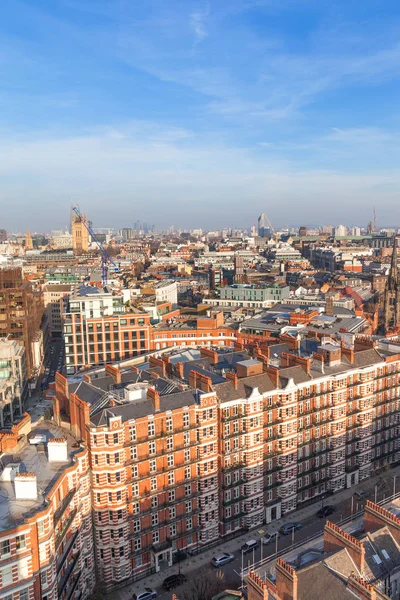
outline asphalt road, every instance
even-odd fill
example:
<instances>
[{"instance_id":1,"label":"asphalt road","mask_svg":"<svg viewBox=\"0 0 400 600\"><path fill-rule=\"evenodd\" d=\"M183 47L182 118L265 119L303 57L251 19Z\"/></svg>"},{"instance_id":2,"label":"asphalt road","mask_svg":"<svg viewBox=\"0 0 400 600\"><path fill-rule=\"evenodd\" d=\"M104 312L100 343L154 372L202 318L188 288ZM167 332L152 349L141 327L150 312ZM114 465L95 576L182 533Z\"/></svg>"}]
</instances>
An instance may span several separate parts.
<instances>
[{"instance_id":1,"label":"asphalt road","mask_svg":"<svg viewBox=\"0 0 400 600\"><path fill-rule=\"evenodd\" d=\"M44 361L44 365L45 371L43 374L41 385L44 386L43 389L47 388L49 383L55 380L55 373L63 369L64 365L64 346L61 340L53 342L49 342L46 357Z\"/></svg>"},{"instance_id":2,"label":"asphalt road","mask_svg":"<svg viewBox=\"0 0 400 600\"><path fill-rule=\"evenodd\" d=\"M224 575L224 588L237 589L241 584L241 580L238 574L241 570L242 566L241 548L238 541L237 551L233 550L235 556L235 560L219 569L215 569L209 564L198 566L192 571L186 569L181 571L187 576L188 581L202 573L209 572L214 578L220 570ZM323 503L315 503L315 514L303 520L296 518L296 514L293 515L293 520L302 524L302 528L294 533L294 537L291 535L281 536L278 540L278 551L285 549L289 550L293 543L297 543L306 539L320 532L322 534L325 524L326 518L319 518L315 515L321 507ZM335 503L333 499L325 499L323 505L331 505L335 506L335 512L327 518L332 522L337 522L352 515L352 499L348 498L340 503ZM256 551L246 554L243 558L243 563L244 567L261 560L261 546ZM186 584L172 590L174 592L164 592L162 588L158 590L158 598L165 600L171 600L172 593L183 594ZM275 543L266 545L262 547L262 557L273 556L276 550ZM353 499L353 513L363 508L364 502L357 502L355 496ZM248 539L255 539L259 540L262 534L258 533L258 529L249 533ZM174 568L170 569L166 572L166 577L178 571L179 567L175 564ZM216 551L216 555L220 553L220 546ZM271 526L268 526L268 530L271 531ZM260 530L266 528L260 526ZM230 552L232 544L230 543Z\"/></svg>"}]
</instances>

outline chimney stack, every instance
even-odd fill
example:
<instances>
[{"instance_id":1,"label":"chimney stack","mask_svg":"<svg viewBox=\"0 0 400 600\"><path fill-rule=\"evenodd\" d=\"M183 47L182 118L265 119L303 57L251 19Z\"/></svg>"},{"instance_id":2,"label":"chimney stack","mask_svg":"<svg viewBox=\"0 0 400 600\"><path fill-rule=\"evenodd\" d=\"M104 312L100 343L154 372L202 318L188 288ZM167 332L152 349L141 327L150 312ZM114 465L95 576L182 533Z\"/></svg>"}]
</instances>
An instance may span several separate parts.
<instances>
[{"instance_id":1,"label":"chimney stack","mask_svg":"<svg viewBox=\"0 0 400 600\"><path fill-rule=\"evenodd\" d=\"M297 575L294 569L279 556L276 566L276 586L278 597L284 600L297 600Z\"/></svg>"},{"instance_id":2,"label":"chimney stack","mask_svg":"<svg viewBox=\"0 0 400 600\"><path fill-rule=\"evenodd\" d=\"M160 397L158 391L153 388L149 387L147 391L147 399L148 399L152 401L154 405L154 412L159 412L160 410Z\"/></svg>"},{"instance_id":3,"label":"chimney stack","mask_svg":"<svg viewBox=\"0 0 400 600\"><path fill-rule=\"evenodd\" d=\"M18 500L37 500L37 479L35 474L31 472L26 473L19 473L15 476L14 480L15 490L15 498Z\"/></svg>"},{"instance_id":4,"label":"chimney stack","mask_svg":"<svg viewBox=\"0 0 400 600\"><path fill-rule=\"evenodd\" d=\"M48 453L48 459L50 463L57 462L68 462L67 440L64 438L50 438L47 445Z\"/></svg>"}]
</instances>

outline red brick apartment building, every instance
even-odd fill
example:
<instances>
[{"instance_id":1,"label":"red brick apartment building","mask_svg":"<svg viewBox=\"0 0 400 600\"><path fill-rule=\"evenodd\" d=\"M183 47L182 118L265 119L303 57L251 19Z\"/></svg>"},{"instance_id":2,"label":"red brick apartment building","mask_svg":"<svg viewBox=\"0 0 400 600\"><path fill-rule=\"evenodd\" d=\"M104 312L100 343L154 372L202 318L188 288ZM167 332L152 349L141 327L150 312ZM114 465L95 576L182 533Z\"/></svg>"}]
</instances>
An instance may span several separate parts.
<instances>
[{"instance_id":1,"label":"red brick apartment building","mask_svg":"<svg viewBox=\"0 0 400 600\"><path fill-rule=\"evenodd\" d=\"M400 375L400 356L395 347L385 344L374 345L369 339L358 338L349 348L324 339L308 357L299 357L284 343L269 348L270 355L280 354L280 366L271 366L269 358L256 348L253 356L243 350L201 348L176 351L160 358L136 359L136 365L108 366L103 370L67 379L57 373L54 402L55 421L69 427L73 435L87 443L90 455L96 560L100 577L108 590L121 581L134 579L172 562L173 553L181 549L195 550L215 540L274 520L324 496L355 485L389 465L399 463L398 427Z\"/></svg>"},{"instance_id":2,"label":"red brick apartment building","mask_svg":"<svg viewBox=\"0 0 400 600\"><path fill-rule=\"evenodd\" d=\"M31 431L30 417L26 414L23 420L10 433L1 435L0 513L0 582L1 598L9 600L76 600L89 597L95 582L93 533L91 512L92 506L89 454L88 449L79 444L70 434L51 423L42 423L40 427ZM39 435L40 445L29 443L28 438Z\"/></svg>"}]
</instances>

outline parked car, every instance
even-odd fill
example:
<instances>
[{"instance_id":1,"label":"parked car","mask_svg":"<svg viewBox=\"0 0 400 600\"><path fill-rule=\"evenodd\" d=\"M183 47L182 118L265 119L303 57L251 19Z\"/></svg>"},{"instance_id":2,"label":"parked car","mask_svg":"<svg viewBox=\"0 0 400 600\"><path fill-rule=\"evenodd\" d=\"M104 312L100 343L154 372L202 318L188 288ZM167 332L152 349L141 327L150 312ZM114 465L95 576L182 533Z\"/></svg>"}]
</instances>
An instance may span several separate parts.
<instances>
[{"instance_id":1,"label":"parked car","mask_svg":"<svg viewBox=\"0 0 400 600\"><path fill-rule=\"evenodd\" d=\"M320 518L324 518L334 513L335 511L335 507L331 505L326 505L317 511L316 516Z\"/></svg>"},{"instance_id":2,"label":"parked car","mask_svg":"<svg viewBox=\"0 0 400 600\"><path fill-rule=\"evenodd\" d=\"M246 554L258 548L258 541L254 539L250 540L248 540L241 548L242 553L245 554Z\"/></svg>"},{"instance_id":3,"label":"parked car","mask_svg":"<svg viewBox=\"0 0 400 600\"><path fill-rule=\"evenodd\" d=\"M273 542L275 542L276 539L280 537L279 532L277 531L275 531L271 533L266 533L265 536L261 537L261 542L263 545L267 545Z\"/></svg>"},{"instance_id":4,"label":"parked car","mask_svg":"<svg viewBox=\"0 0 400 600\"><path fill-rule=\"evenodd\" d=\"M369 492L366 490L359 490L354 493L358 500L362 500L368 498L369 496Z\"/></svg>"},{"instance_id":5,"label":"parked car","mask_svg":"<svg viewBox=\"0 0 400 600\"><path fill-rule=\"evenodd\" d=\"M169 591L182 584L186 582L187 578L184 574L180 573L181 574L175 574L168 577L163 581L163 586L165 590Z\"/></svg>"},{"instance_id":6,"label":"parked car","mask_svg":"<svg viewBox=\"0 0 400 600\"><path fill-rule=\"evenodd\" d=\"M231 562L235 559L235 558L234 554L230 553L224 553L212 558L212 565L215 567L219 567Z\"/></svg>"},{"instance_id":7,"label":"parked car","mask_svg":"<svg viewBox=\"0 0 400 600\"><path fill-rule=\"evenodd\" d=\"M297 522L290 522L292 523L287 523L283 525L282 526L279 530L279 532L283 535L287 535L291 534L293 530L296 531L302 528L302 524Z\"/></svg>"},{"instance_id":8,"label":"parked car","mask_svg":"<svg viewBox=\"0 0 400 600\"><path fill-rule=\"evenodd\" d=\"M142 592L138 594L134 594L133 596L133 600L152 600L157 597L157 592L154 590L150 588L144 588L146 589Z\"/></svg>"}]
</instances>

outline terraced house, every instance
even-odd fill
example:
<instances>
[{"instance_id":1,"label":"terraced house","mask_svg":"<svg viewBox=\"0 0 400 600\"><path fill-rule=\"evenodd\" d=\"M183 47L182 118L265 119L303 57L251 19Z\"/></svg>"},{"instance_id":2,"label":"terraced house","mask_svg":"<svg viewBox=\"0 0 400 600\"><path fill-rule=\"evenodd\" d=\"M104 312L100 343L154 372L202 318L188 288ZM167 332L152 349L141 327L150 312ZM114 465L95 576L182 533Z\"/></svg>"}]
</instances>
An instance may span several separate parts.
<instances>
[{"instance_id":1,"label":"terraced house","mask_svg":"<svg viewBox=\"0 0 400 600\"><path fill-rule=\"evenodd\" d=\"M330 338L308 340L296 349L287 336L268 347L254 346L251 353L241 347L218 349L207 348L178 350L159 357L144 357L67 379L57 374L54 402L55 421L68 427L74 436L85 441L90 453L96 563L105 586L110 589L117 583L137 578L172 562L174 553L183 550L193 551L215 540L276 519L326 495L353 486L399 460L398 425L400 374L400 355L396 344L343 335L342 344Z\"/></svg>"}]
</instances>

